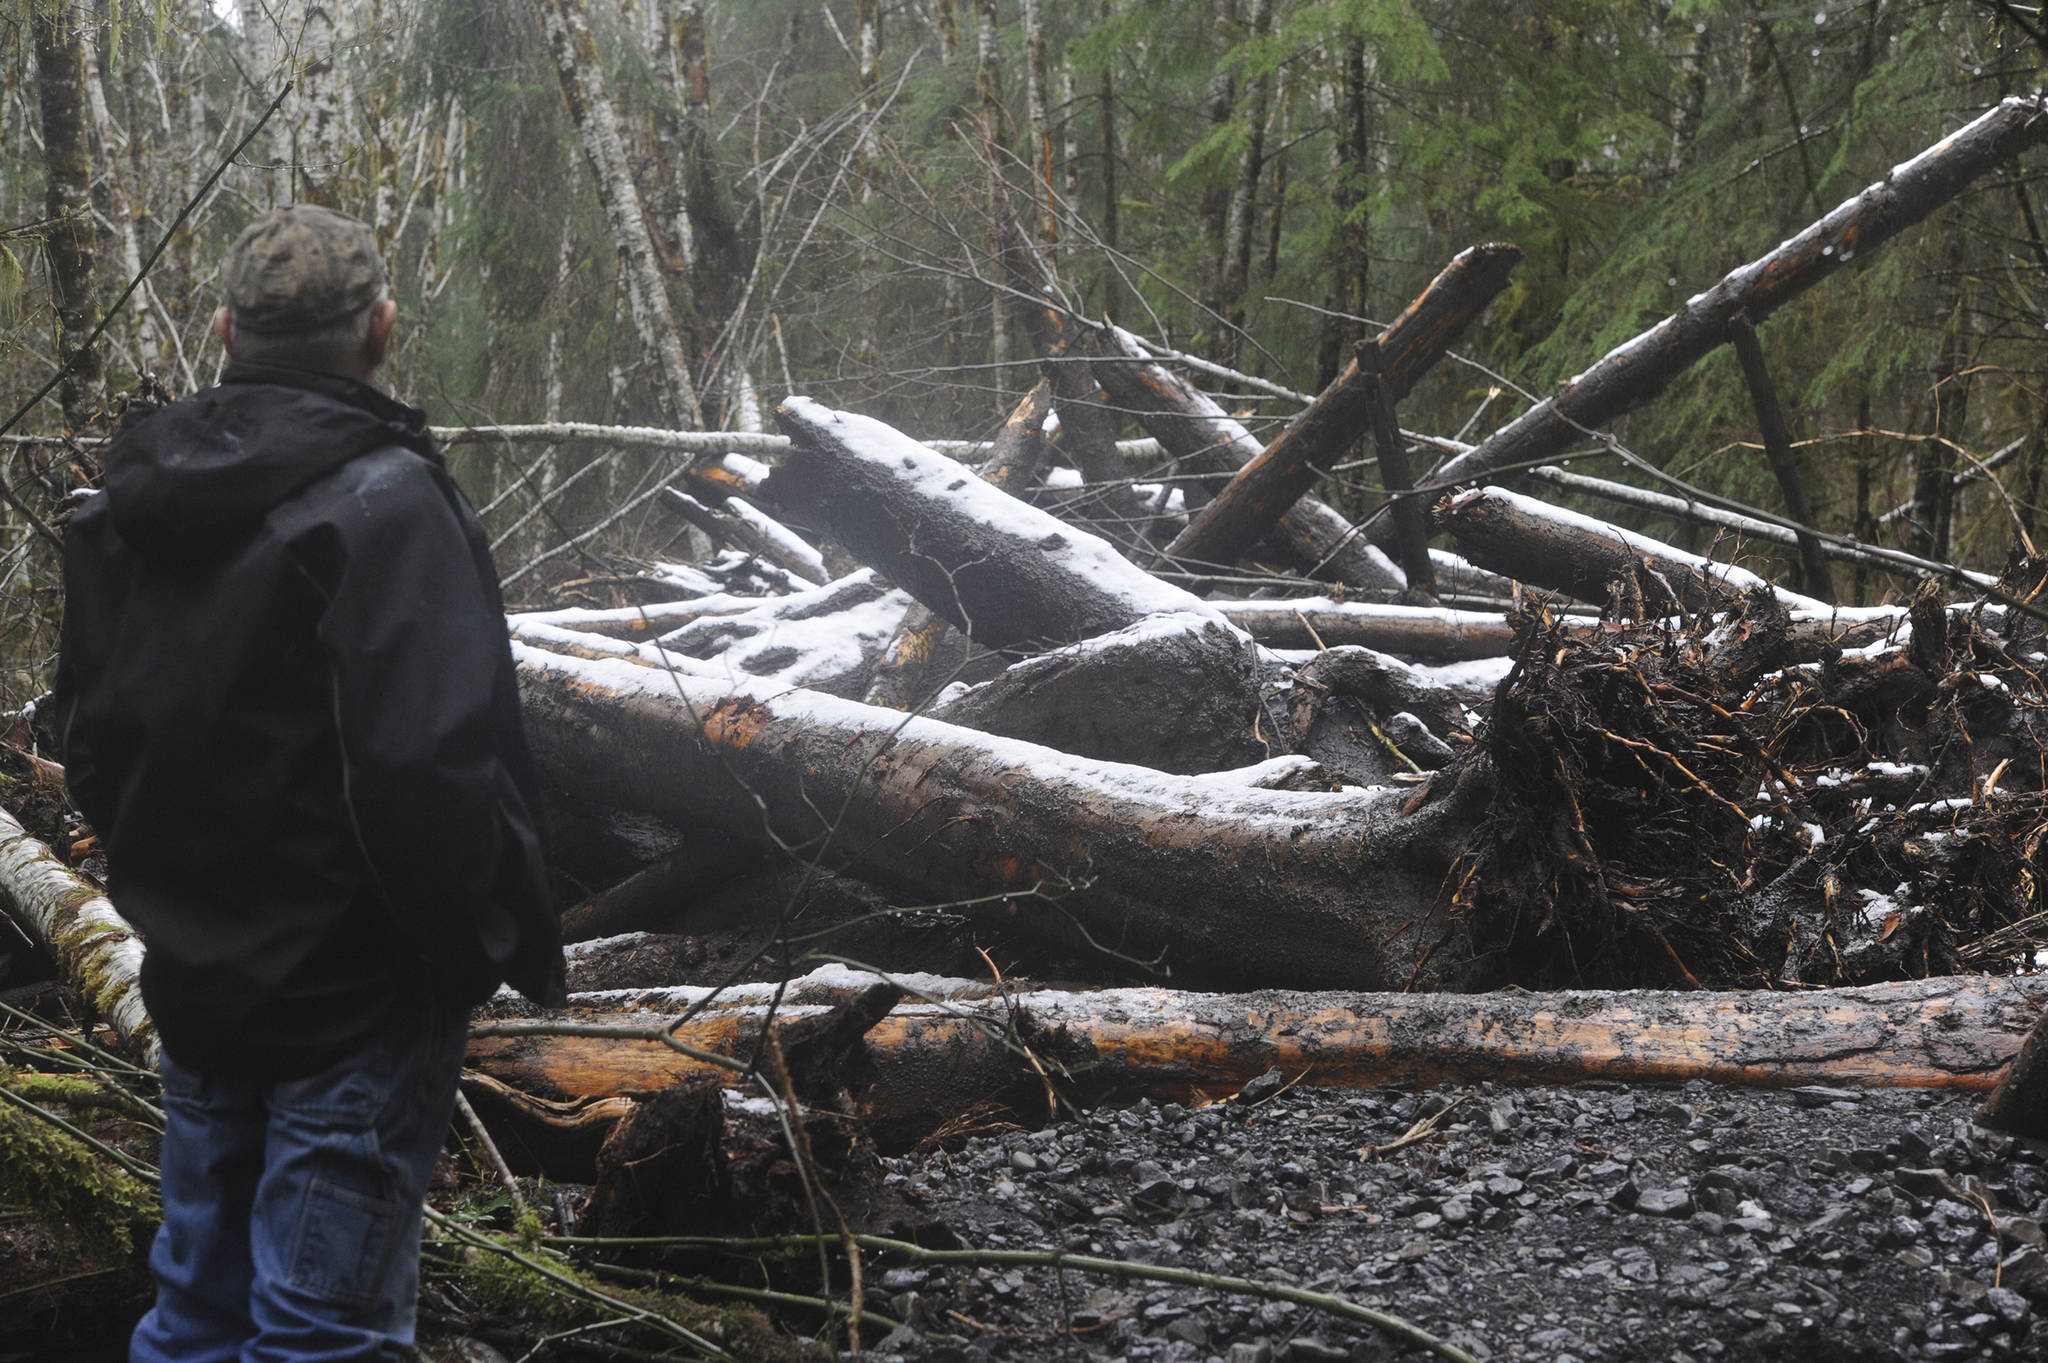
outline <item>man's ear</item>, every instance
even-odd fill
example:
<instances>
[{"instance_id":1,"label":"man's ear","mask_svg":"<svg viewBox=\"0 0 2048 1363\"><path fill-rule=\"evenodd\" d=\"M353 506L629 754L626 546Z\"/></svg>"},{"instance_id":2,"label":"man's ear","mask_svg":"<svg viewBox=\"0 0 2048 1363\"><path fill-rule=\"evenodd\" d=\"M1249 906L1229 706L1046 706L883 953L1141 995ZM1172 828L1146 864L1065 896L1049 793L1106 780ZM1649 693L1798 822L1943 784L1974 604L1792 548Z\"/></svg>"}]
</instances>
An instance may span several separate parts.
<instances>
[{"instance_id":1,"label":"man's ear","mask_svg":"<svg viewBox=\"0 0 2048 1363\"><path fill-rule=\"evenodd\" d=\"M226 306L220 306L214 314L212 323L214 331L228 355L232 358L235 350L235 342L230 311Z\"/></svg>"},{"instance_id":2,"label":"man's ear","mask_svg":"<svg viewBox=\"0 0 2048 1363\"><path fill-rule=\"evenodd\" d=\"M385 299L373 304L363 343L363 356L366 370L373 370L382 363L387 354L397 315L395 302Z\"/></svg>"}]
</instances>

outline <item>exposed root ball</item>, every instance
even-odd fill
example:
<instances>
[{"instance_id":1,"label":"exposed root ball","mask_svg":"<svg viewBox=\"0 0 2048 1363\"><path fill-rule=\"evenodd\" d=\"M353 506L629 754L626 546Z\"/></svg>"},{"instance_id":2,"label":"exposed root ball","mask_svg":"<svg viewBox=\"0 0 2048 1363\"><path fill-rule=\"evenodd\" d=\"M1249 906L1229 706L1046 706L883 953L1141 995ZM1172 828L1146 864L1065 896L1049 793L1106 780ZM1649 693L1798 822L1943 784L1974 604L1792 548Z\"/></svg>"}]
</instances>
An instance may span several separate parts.
<instances>
[{"instance_id":1,"label":"exposed root ball","mask_svg":"<svg viewBox=\"0 0 2048 1363\"><path fill-rule=\"evenodd\" d=\"M1500 687L1483 749L1500 776L1495 803L1450 886L1491 978L1535 986L1844 984L2028 964L2048 925L2038 899L2048 808L2043 785L2041 624L2016 610L1950 611L1929 588L1914 604L1911 629L1883 644L1789 667L1784 615L1765 593L1750 594L1722 624L1649 625L1596 639L1571 639L1539 610L1520 620L1515 668Z\"/></svg>"}]
</instances>

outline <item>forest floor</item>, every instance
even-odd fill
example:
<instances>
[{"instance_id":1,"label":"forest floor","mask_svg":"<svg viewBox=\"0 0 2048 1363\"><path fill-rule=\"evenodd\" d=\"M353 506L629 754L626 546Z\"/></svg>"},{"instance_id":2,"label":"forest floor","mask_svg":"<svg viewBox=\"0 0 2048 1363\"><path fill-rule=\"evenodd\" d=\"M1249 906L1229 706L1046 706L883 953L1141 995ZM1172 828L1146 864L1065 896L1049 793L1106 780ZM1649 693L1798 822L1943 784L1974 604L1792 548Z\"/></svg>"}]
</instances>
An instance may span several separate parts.
<instances>
[{"instance_id":1,"label":"forest floor","mask_svg":"<svg viewBox=\"0 0 2048 1363\"><path fill-rule=\"evenodd\" d=\"M867 1261L867 1307L904 1326L868 1323L866 1356L879 1360L1157 1360L1178 1363L1420 1359L1432 1355L1303 1296L1337 1298L1400 1317L1477 1358L1601 1361L2048 1359L2048 1256L2048 1147L1975 1128L1975 1095L1930 1092L1627 1086L1449 1087L1419 1093L1286 1088L1275 1074L1232 1099L1196 1109L1147 1101L1074 1115L1039 1129L1001 1128L879 1160L840 1199L859 1228L948 1248L1043 1250L1258 1282L1258 1291L1220 1282L1174 1285L1043 1266L906 1266L878 1254ZM52 1283L52 1290L0 1301L0 1363L114 1363L148 1290L133 1268L77 1279L32 1228L0 1226L0 1284ZM489 1359L472 1344L468 1353L431 1350L428 1359Z\"/></svg>"},{"instance_id":2,"label":"forest floor","mask_svg":"<svg viewBox=\"0 0 2048 1363\"><path fill-rule=\"evenodd\" d=\"M1975 1097L1934 1092L1730 1089L1697 1082L1680 1087L1450 1088L1420 1094L1291 1089L1254 1104L1236 1100L1196 1110L1146 1103L883 1163L906 1200L965 1245L1036 1247L1247 1278L1335 1296L1400 1316L1483 1360L1896 1360L2048 1357L2048 1263L2040 1249L2048 1206L2048 1148L1974 1127ZM1373 1360L1431 1356L1323 1308L1208 1287L1118 1282L1047 1269L911 1270L886 1271L877 1308L914 1323L874 1345L875 1357L912 1359ZM1388 1150L1434 1113L1432 1134Z\"/></svg>"}]
</instances>

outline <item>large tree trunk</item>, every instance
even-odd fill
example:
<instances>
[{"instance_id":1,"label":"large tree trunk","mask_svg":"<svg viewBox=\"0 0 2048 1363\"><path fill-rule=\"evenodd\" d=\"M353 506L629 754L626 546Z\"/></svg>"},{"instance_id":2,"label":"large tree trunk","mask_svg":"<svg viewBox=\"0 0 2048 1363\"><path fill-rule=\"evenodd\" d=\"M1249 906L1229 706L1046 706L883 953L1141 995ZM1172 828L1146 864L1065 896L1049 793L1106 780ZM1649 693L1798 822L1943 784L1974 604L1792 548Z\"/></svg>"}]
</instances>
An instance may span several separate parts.
<instances>
[{"instance_id":1,"label":"large tree trunk","mask_svg":"<svg viewBox=\"0 0 2048 1363\"><path fill-rule=\"evenodd\" d=\"M1078 992L1039 990L983 998L941 986L939 1000L902 1003L864 1035L877 1075L868 1101L883 1118L956 1114L967 1099L1023 1090L1029 1065L1015 1048L1026 1045L1058 1083L1073 1082L1088 1099L1143 1094L1186 1102L1222 1098L1271 1068L1321 1086L1377 1088L1491 1081L1674 1083L1692 1080L1770 1087L1807 1085L1987 1089L1996 1083L2048 999L2048 981L1973 976L1809 992L1504 992L1473 995L1262 993L1232 996L1141 988ZM470 1067L528 1094L556 1101L655 1091L720 1070L653 1040L533 1034L547 1024L485 1023L469 1051ZM763 1007L751 1001L711 1008L674 1033L677 1040L720 1055L750 1055L762 1028ZM799 987L784 1011L800 1018L827 1016L834 998ZM659 1011L603 1019L621 1029L650 1034L664 1020Z\"/></svg>"},{"instance_id":2,"label":"large tree trunk","mask_svg":"<svg viewBox=\"0 0 2048 1363\"><path fill-rule=\"evenodd\" d=\"M1151 612L1202 611L1199 600L1142 572L1104 542L988 485L968 469L876 421L794 397L777 409L777 418L794 444L764 488L768 496L822 525L859 557L988 648L1067 643L1126 627Z\"/></svg>"},{"instance_id":3,"label":"large tree trunk","mask_svg":"<svg viewBox=\"0 0 2048 1363\"><path fill-rule=\"evenodd\" d=\"M1550 459L1594 429L1655 399L1673 379L1726 340L1731 319L1743 314L1756 326L1795 297L1932 213L1974 181L2020 152L2048 140L2048 96L2013 97L1910 160L1766 254L1738 268L1652 328L1623 343L1529 411L1438 470L1438 484L1473 482L1501 469ZM1392 544L1392 523L1381 515L1367 527L1376 544Z\"/></svg>"},{"instance_id":4,"label":"large tree trunk","mask_svg":"<svg viewBox=\"0 0 2048 1363\"><path fill-rule=\"evenodd\" d=\"M1772 586L1744 568L1706 559L1635 533L1498 488L1486 487L1459 493L1439 507L1439 520L1474 564L1591 601L1606 601L1610 582L1621 581L1632 618L1650 618L1669 614L1675 607L1692 612L1726 609L1740 592L1762 586L1772 591L1787 609L1827 611L1826 603Z\"/></svg>"},{"instance_id":5,"label":"large tree trunk","mask_svg":"<svg viewBox=\"0 0 2048 1363\"><path fill-rule=\"evenodd\" d=\"M45 210L49 223L44 243L59 326L59 362L67 367L57 392L67 427L81 429L103 396L103 360L99 349L85 344L97 319L95 276L97 232L90 195L91 172L82 25L77 0L56 0L28 7L36 59L45 182Z\"/></svg>"},{"instance_id":6,"label":"large tree trunk","mask_svg":"<svg viewBox=\"0 0 2048 1363\"><path fill-rule=\"evenodd\" d=\"M751 695L728 684L622 661L579 661L517 647L528 728L542 769L575 799L777 843L932 903L982 896L1011 896L1019 929L1095 947L1174 972L1228 983L1398 988L1455 981L1464 958L1456 928L1436 909L1440 884L1485 799L1482 774L1428 792L1300 793L1237 788L1221 777L1169 777L805 692Z\"/></svg>"}]
</instances>

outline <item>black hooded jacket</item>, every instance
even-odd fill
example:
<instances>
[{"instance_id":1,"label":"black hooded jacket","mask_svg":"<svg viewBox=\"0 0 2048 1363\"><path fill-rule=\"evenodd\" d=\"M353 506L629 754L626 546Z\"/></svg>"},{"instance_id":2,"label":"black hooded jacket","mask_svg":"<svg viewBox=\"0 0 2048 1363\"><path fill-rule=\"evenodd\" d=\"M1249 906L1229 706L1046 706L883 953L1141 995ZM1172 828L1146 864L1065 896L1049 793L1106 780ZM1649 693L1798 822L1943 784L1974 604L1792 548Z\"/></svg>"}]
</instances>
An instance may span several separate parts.
<instances>
[{"instance_id":1,"label":"black hooded jacket","mask_svg":"<svg viewBox=\"0 0 2048 1363\"><path fill-rule=\"evenodd\" d=\"M66 607L54 715L75 803L107 841L112 902L147 938L142 992L167 1046L182 1064L217 1073L279 1078L314 1072L346 1052L398 1009L430 992L464 1006L506 981L544 1004L562 1000L562 954L534 826L534 787L496 579L479 524L444 469L417 412L346 376L234 362L220 384L154 412L110 446L103 490L80 509L65 532Z\"/></svg>"}]
</instances>

